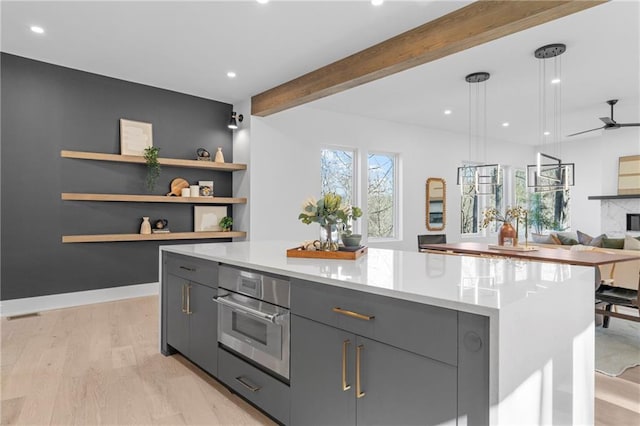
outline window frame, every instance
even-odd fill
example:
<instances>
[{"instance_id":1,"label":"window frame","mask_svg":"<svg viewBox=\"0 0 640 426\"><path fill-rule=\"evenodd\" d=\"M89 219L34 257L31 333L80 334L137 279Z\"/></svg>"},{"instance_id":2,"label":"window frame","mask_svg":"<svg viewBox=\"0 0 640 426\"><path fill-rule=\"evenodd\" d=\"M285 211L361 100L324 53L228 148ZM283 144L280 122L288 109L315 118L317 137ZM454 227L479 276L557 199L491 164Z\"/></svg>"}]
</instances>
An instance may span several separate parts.
<instances>
[{"instance_id":1,"label":"window frame","mask_svg":"<svg viewBox=\"0 0 640 426\"><path fill-rule=\"evenodd\" d=\"M392 213L393 217L392 222L393 231L391 236L386 237L370 236L368 228L368 220L364 227L366 231L367 241L376 243L400 241L402 236L400 214L401 216L401 187L400 176L401 158L400 153L387 151L371 150L366 152L362 162L366 162L366 166L363 167L365 175L363 186L363 198L366 198L363 203L364 208L363 212L368 218L369 192L369 157L372 155L386 156L392 159L393 169L393 182Z\"/></svg>"}]
</instances>

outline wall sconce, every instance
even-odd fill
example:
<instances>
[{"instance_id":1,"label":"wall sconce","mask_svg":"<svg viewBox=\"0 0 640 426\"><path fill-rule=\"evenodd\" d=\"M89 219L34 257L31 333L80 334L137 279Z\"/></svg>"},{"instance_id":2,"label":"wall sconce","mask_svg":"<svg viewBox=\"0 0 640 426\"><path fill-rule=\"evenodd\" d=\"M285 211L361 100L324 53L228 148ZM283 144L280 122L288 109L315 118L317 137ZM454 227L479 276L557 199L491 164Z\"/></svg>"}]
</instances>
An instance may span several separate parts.
<instances>
[{"instance_id":1,"label":"wall sconce","mask_svg":"<svg viewBox=\"0 0 640 426\"><path fill-rule=\"evenodd\" d=\"M242 122L243 120L243 116L242 114L238 114L234 111L233 111L230 118L228 125L228 128L233 130L238 129L238 126L237 121Z\"/></svg>"}]
</instances>

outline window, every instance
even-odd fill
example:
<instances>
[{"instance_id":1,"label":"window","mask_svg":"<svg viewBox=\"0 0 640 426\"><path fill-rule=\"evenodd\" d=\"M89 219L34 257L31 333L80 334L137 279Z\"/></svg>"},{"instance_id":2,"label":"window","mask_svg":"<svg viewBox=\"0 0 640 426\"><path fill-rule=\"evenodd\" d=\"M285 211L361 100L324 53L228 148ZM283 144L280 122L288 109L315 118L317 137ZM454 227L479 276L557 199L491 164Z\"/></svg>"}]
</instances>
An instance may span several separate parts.
<instances>
[{"instance_id":1,"label":"window","mask_svg":"<svg viewBox=\"0 0 640 426\"><path fill-rule=\"evenodd\" d=\"M503 211L503 200L504 186L502 183L498 184L479 184L467 184L461 185L461 234L476 234L481 231L479 226L482 219L482 211L488 208L493 207L500 211ZM476 171L474 167L466 167L460 170L464 173L461 182L477 182ZM491 182L496 182L498 179L497 173L504 173L493 167L482 172L489 173ZM497 231L497 222L493 222L488 228L492 231ZM483 187L483 194L478 193L478 186ZM494 187L491 194L488 194L489 187Z\"/></svg>"},{"instance_id":2,"label":"window","mask_svg":"<svg viewBox=\"0 0 640 426\"><path fill-rule=\"evenodd\" d=\"M570 228L570 215L569 217L570 192L568 189L563 191L533 192L529 194L529 209L530 211L528 220L533 232L541 233L547 230L551 230L562 231Z\"/></svg>"},{"instance_id":3,"label":"window","mask_svg":"<svg viewBox=\"0 0 640 426\"><path fill-rule=\"evenodd\" d=\"M370 153L367 160L368 166L367 191L367 204L368 238L396 238L397 234L396 217L397 219L396 198L396 156L392 154Z\"/></svg>"},{"instance_id":4,"label":"window","mask_svg":"<svg viewBox=\"0 0 640 426\"><path fill-rule=\"evenodd\" d=\"M321 151L321 195L331 192L334 192L342 197L344 205L358 205L354 192L355 184L355 150L327 148Z\"/></svg>"}]
</instances>

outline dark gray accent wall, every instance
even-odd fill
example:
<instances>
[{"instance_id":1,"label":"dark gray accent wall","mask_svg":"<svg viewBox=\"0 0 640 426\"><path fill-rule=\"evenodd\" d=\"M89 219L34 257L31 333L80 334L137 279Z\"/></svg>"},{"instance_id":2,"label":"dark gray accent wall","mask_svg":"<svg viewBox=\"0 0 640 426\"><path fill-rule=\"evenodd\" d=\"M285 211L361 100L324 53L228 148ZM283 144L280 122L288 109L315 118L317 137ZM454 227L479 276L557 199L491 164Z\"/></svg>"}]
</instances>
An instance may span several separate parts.
<instances>
[{"instance_id":1,"label":"dark gray accent wall","mask_svg":"<svg viewBox=\"0 0 640 426\"><path fill-rule=\"evenodd\" d=\"M119 118L153 123L153 145L159 147L161 157L195 159L196 148L204 147L214 154L217 147L222 147L226 162L232 162L232 133L227 127L232 105L62 67L3 53L1 59L1 252L1 300L56 294L158 281L158 245L197 242L214 242L222 240L202 240L61 244L62 235L111 233L138 233L142 216L168 219L171 231L193 231L193 205L186 204L61 201L61 192L72 192L148 194L144 184L146 169L145 165L60 158L61 149L120 154ZM163 167L154 194L167 194L172 178L183 177L193 184L200 180L214 180L214 191L217 196L232 196L232 173L194 169Z\"/></svg>"}]
</instances>

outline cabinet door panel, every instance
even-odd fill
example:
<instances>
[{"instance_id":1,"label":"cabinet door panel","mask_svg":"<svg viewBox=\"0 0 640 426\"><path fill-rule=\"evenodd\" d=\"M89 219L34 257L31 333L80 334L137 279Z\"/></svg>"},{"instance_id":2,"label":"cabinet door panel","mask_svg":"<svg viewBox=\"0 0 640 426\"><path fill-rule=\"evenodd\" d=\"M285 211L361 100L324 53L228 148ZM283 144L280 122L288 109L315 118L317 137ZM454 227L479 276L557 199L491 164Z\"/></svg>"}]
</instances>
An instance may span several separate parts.
<instances>
[{"instance_id":1,"label":"cabinet door panel","mask_svg":"<svg viewBox=\"0 0 640 426\"><path fill-rule=\"evenodd\" d=\"M358 336L356 347L362 345L360 356L361 389L365 396L357 399L357 425L417 425L456 424L457 402L457 371L455 367L374 341Z\"/></svg>"},{"instance_id":2,"label":"cabinet door panel","mask_svg":"<svg viewBox=\"0 0 640 426\"><path fill-rule=\"evenodd\" d=\"M189 358L206 371L213 375L217 375L217 304L212 300L218 290L195 283L190 283L189 296L189 305L190 311L189 318L190 322L189 327Z\"/></svg>"},{"instance_id":3,"label":"cabinet door panel","mask_svg":"<svg viewBox=\"0 0 640 426\"><path fill-rule=\"evenodd\" d=\"M189 349L188 345L189 339L189 320L187 315L182 311L184 306L183 299L183 290L188 283L185 279L170 274L166 274L167 279L165 284L166 298L166 315L167 343L180 352L186 355Z\"/></svg>"},{"instance_id":4,"label":"cabinet door panel","mask_svg":"<svg viewBox=\"0 0 640 426\"><path fill-rule=\"evenodd\" d=\"M355 415L354 377L355 359L355 335L300 317L291 315L291 425L354 425L356 420ZM344 392L342 384L343 343L349 341L346 350L346 378L351 387Z\"/></svg>"}]
</instances>

